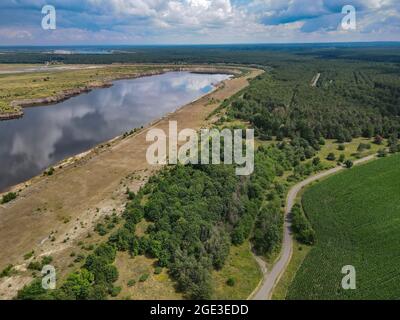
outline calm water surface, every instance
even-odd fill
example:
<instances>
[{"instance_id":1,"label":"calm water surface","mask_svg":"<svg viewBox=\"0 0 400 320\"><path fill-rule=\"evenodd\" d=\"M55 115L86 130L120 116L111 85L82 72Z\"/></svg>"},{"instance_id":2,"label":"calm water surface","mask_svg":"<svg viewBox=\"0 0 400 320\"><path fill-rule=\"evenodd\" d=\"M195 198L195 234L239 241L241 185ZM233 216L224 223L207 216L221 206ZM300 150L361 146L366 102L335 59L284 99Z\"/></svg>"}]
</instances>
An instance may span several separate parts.
<instances>
[{"instance_id":1,"label":"calm water surface","mask_svg":"<svg viewBox=\"0 0 400 320\"><path fill-rule=\"evenodd\" d=\"M129 80L116 81L113 87L105 89L99 89L70 99L55 106L48 106L29 108L24 109L25 114L22 119L0 122L0 191L8 187L27 180L39 174L49 167L66 158L83 152L102 142L109 140L125 132L149 123L211 91L214 85L223 80L227 79L229 75L218 75L194 74L186 72L172 72L161 75Z\"/></svg>"}]
</instances>

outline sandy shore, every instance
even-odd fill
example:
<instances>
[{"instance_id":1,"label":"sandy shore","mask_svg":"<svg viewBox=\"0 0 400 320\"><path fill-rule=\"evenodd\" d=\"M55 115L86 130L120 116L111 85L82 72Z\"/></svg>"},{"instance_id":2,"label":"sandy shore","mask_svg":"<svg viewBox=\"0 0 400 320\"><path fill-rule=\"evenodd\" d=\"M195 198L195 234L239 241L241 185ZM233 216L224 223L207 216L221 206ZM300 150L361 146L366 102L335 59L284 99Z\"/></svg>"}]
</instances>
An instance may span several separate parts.
<instances>
[{"instance_id":1,"label":"sandy shore","mask_svg":"<svg viewBox=\"0 0 400 320\"><path fill-rule=\"evenodd\" d=\"M24 272L29 261L24 261L23 255L34 250L35 256L52 255L58 269L63 273L71 262L69 253L93 228L102 216L111 214L115 209L118 214L122 212L126 201L125 188L136 191L147 182L148 178L161 168L149 165L146 160L146 152L150 143L146 142L146 133L152 128L158 128L168 132L169 121L177 121L179 130L186 128L198 129L210 126L213 120L206 120L211 112L220 105L209 101L223 101L246 87L249 80L264 72L253 69L249 74L226 81L215 91L209 94L150 125L137 133L126 138L120 137L97 147L86 154L69 159L52 177L36 177L26 184L16 200L8 204L0 206L0 271L9 264L17 265L21 271L18 275L0 280L0 299L9 299L25 284L31 279L28 272Z\"/></svg>"}]
</instances>

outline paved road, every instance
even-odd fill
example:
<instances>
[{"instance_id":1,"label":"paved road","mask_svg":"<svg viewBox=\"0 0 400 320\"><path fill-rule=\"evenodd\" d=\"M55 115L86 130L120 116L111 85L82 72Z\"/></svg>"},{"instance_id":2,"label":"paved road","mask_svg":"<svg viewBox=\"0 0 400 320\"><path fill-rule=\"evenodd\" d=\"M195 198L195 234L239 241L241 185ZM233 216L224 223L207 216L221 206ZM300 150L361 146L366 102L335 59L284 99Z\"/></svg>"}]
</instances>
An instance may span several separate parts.
<instances>
[{"instance_id":1,"label":"paved road","mask_svg":"<svg viewBox=\"0 0 400 320\"><path fill-rule=\"evenodd\" d=\"M295 203L298 194L304 187L315 181L344 170L344 167L340 166L320 173L305 180L297 184L291 188L288 194L287 199L285 213L284 236L281 254L279 259L273 267L271 271L266 270L263 263L259 257L256 259L260 266L264 274L263 282L251 299L256 300L270 300L275 286L279 281L290 261L293 249L293 240L291 232L291 225L289 215ZM357 165L374 159L376 155L372 155L359 160L354 163Z\"/></svg>"}]
</instances>

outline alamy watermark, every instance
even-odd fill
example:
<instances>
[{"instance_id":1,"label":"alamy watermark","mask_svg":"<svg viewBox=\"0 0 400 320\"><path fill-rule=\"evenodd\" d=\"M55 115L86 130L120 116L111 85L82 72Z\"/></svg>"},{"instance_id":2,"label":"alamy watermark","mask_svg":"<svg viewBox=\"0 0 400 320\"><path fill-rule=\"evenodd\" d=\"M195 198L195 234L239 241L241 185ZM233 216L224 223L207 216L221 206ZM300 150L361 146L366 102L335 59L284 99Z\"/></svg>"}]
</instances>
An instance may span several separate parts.
<instances>
[{"instance_id":1,"label":"alamy watermark","mask_svg":"<svg viewBox=\"0 0 400 320\"><path fill-rule=\"evenodd\" d=\"M356 270L354 266L350 265L346 265L341 269L342 274L346 274L345 275L342 280L342 288L345 290L356 290L357 286L356 285Z\"/></svg>"},{"instance_id":2,"label":"alamy watermark","mask_svg":"<svg viewBox=\"0 0 400 320\"><path fill-rule=\"evenodd\" d=\"M54 266L50 265L45 265L42 269L41 273L43 277L42 278L42 288L46 290L52 290L56 289L56 270Z\"/></svg>"},{"instance_id":3,"label":"alamy watermark","mask_svg":"<svg viewBox=\"0 0 400 320\"><path fill-rule=\"evenodd\" d=\"M147 142L154 142L149 147L146 154L146 158L149 164L154 165L195 164L210 165L208 164L218 165L223 163L228 165L237 164L236 174L240 176L247 176L252 174L254 170L254 130L250 129L245 130L239 129L232 130L226 129L219 131L215 129L202 129L199 133L192 129L184 129L178 133L178 126L176 121L170 121L168 134L161 129L152 129L148 131L146 138ZM178 147L178 142L185 143ZM223 140L223 145L220 141Z\"/></svg>"},{"instance_id":4,"label":"alamy watermark","mask_svg":"<svg viewBox=\"0 0 400 320\"><path fill-rule=\"evenodd\" d=\"M54 6L50 5L45 5L42 9L42 14L45 15L42 19L41 25L44 30L55 30L56 28L56 10Z\"/></svg>"},{"instance_id":5,"label":"alamy watermark","mask_svg":"<svg viewBox=\"0 0 400 320\"><path fill-rule=\"evenodd\" d=\"M347 5L342 8L342 14L344 14L345 15L342 20L341 26L343 30L356 30L357 26L357 14L356 9L354 6L350 5Z\"/></svg>"}]
</instances>

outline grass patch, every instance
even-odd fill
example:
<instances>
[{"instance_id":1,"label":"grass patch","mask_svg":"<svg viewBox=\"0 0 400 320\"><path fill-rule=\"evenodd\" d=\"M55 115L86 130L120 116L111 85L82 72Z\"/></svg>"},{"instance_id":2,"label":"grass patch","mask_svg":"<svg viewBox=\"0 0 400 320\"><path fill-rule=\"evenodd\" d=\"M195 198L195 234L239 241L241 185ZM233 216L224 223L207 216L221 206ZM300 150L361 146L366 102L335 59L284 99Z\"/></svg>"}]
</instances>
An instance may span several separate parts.
<instances>
[{"instance_id":1,"label":"grass patch","mask_svg":"<svg viewBox=\"0 0 400 320\"><path fill-rule=\"evenodd\" d=\"M400 280L400 256L396 254L400 241L400 198L398 194L400 187L400 156L396 155L349 170L325 180L307 190L303 197L303 206L317 234L317 244L312 249L297 273L288 293L288 299L394 299L400 297L400 288L398 284ZM351 265L356 268L357 276L357 290L342 290L341 282L344 275L340 272L345 265Z\"/></svg>"},{"instance_id":2,"label":"grass patch","mask_svg":"<svg viewBox=\"0 0 400 320\"><path fill-rule=\"evenodd\" d=\"M257 286L262 278L262 275L258 265L250 251L250 245L247 240L243 245L237 247L233 246L231 248L230 254L222 270L213 272L214 294L214 298L218 300L243 300L248 298L249 296Z\"/></svg>"},{"instance_id":3,"label":"grass patch","mask_svg":"<svg viewBox=\"0 0 400 320\"><path fill-rule=\"evenodd\" d=\"M386 143L384 141L382 145L373 144L374 139L362 138L355 138L352 142L343 144L339 143L335 140L326 140L326 144L322 146L317 156L321 158L321 163L327 166L335 166L341 155L344 155L345 159L353 161L370 155L376 154ZM358 149L361 144L370 144L371 148L369 149L365 149L360 152ZM332 161L326 160L331 153L335 155L336 161ZM341 144L346 149L340 150Z\"/></svg>"},{"instance_id":4,"label":"grass patch","mask_svg":"<svg viewBox=\"0 0 400 320\"><path fill-rule=\"evenodd\" d=\"M121 287L121 292L114 298L118 299L145 300L178 300L182 299L182 295L175 290L175 285L169 276L166 269L162 270L159 274L155 274L155 267L156 259L151 259L144 256L138 256L131 258L129 254L124 252L118 252L116 258L115 265L119 272L119 278L115 284L116 287Z\"/></svg>"},{"instance_id":5,"label":"grass patch","mask_svg":"<svg viewBox=\"0 0 400 320\"><path fill-rule=\"evenodd\" d=\"M286 298L289 287L296 275L296 274L307 255L310 251L312 247L301 244L294 240L293 254L289 264L283 275L274 290L272 296L272 300L285 300Z\"/></svg>"}]
</instances>

